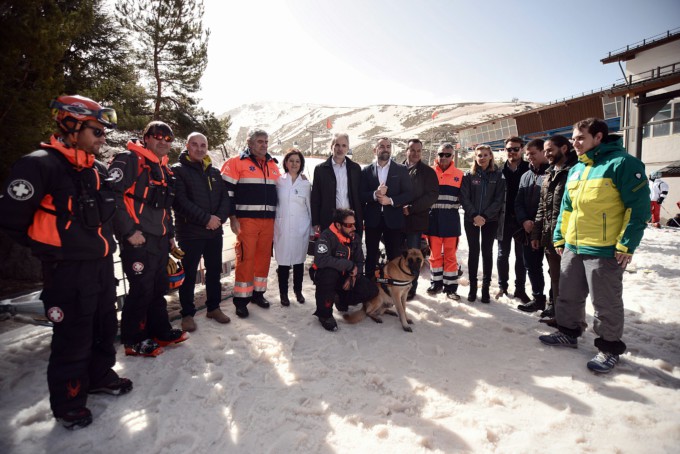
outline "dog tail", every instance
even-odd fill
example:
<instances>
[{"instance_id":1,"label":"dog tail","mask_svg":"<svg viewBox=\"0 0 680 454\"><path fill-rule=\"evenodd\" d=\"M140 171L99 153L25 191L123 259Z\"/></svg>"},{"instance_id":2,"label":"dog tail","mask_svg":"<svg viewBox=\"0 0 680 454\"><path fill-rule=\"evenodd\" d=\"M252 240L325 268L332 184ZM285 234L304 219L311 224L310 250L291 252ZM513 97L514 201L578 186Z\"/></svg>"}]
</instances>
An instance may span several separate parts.
<instances>
[{"instance_id":1,"label":"dog tail","mask_svg":"<svg viewBox=\"0 0 680 454\"><path fill-rule=\"evenodd\" d=\"M351 324L353 324L358 323L366 318L367 314L365 309L362 305L361 309L355 311L348 314L347 313L343 314L343 316L344 320Z\"/></svg>"}]
</instances>

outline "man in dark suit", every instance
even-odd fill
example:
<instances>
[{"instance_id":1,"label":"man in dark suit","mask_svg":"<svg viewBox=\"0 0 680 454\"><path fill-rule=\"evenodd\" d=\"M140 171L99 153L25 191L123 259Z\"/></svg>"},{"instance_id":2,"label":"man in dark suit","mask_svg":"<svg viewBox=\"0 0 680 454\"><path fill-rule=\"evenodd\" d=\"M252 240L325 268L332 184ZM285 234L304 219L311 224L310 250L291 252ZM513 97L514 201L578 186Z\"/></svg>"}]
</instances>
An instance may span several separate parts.
<instances>
[{"instance_id":1,"label":"man in dark suit","mask_svg":"<svg viewBox=\"0 0 680 454\"><path fill-rule=\"evenodd\" d=\"M391 160L391 141L387 138L379 138L376 143L374 150L376 161L361 170L360 192L361 199L364 204L364 218L366 245L366 275L372 278L378 259L379 245L381 238L385 244L387 259L391 260L399 255L404 222L403 206L411 202L413 195L412 186L407 167Z\"/></svg>"},{"instance_id":2,"label":"man in dark suit","mask_svg":"<svg viewBox=\"0 0 680 454\"><path fill-rule=\"evenodd\" d=\"M336 133L331 145L332 156L315 168L311 197L311 210L312 224L317 234L330 227L333 213L335 209L344 208L353 210L357 226L357 235L361 243L363 219L362 206L359 190L361 167L346 156L349 150L349 136L344 133Z\"/></svg>"}]
</instances>

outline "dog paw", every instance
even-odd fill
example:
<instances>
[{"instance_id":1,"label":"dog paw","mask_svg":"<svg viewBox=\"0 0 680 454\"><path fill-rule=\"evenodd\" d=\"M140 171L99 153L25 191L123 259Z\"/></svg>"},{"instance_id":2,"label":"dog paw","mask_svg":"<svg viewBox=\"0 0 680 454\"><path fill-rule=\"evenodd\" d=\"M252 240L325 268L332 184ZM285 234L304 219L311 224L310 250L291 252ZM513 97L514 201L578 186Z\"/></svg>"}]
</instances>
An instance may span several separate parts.
<instances>
[{"instance_id":1,"label":"dog paw","mask_svg":"<svg viewBox=\"0 0 680 454\"><path fill-rule=\"evenodd\" d=\"M409 326L403 326L403 330L407 332L413 332L412 328Z\"/></svg>"},{"instance_id":2,"label":"dog paw","mask_svg":"<svg viewBox=\"0 0 680 454\"><path fill-rule=\"evenodd\" d=\"M383 321L380 317L372 316L371 315L372 320L373 320L377 323L383 323Z\"/></svg>"}]
</instances>

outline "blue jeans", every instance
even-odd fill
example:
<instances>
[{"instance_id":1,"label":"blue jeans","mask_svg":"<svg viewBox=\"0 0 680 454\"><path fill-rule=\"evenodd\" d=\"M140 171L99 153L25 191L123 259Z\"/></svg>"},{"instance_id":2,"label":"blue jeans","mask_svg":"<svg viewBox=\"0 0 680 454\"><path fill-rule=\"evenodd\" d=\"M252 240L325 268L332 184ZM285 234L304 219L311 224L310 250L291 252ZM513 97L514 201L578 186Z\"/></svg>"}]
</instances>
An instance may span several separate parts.
<instances>
[{"instance_id":1,"label":"blue jeans","mask_svg":"<svg viewBox=\"0 0 680 454\"><path fill-rule=\"evenodd\" d=\"M182 261L185 272L185 279L179 290L179 294L182 316L194 316L196 309L194 303L194 295L197 272L201 257L203 256L205 272L206 306L208 312L219 308L221 300L221 285L220 278L222 270L222 252L223 238L221 235L211 239L184 240L179 242L180 248L186 253Z\"/></svg>"},{"instance_id":2,"label":"blue jeans","mask_svg":"<svg viewBox=\"0 0 680 454\"><path fill-rule=\"evenodd\" d=\"M523 262L527 272L532 288L532 296L536 299L545 299L544 292L545 284L543 270L544 247L540 247L536 250L532 249L531 245L525 245L523 248Z\"/></svg>"},{"instance_id":3,"label":"blue jeans","mask_svg":"<svg viewBox=\"0 0 680 454\"><path fill-rule=\"evenodd\" d=\"M513 238L513 234L519 227L515 224L508 224L506 223L504 227L503 239L498 242L497 266L499 279L499 287L506 290L508 289L509 273L509 261L512 245L514 242L514 249L515 261L514 265L515 271L515 290L524 290L526 281L526 271L523 258L523 246L521 242Z\"/></svg>"}]
</instances>

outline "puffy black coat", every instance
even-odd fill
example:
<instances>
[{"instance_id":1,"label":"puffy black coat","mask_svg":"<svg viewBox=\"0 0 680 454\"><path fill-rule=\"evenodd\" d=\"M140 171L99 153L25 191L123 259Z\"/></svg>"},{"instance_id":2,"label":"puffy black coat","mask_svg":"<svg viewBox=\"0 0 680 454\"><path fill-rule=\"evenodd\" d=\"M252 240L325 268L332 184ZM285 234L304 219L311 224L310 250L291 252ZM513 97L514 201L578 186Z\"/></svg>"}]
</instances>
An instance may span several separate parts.
<instances>
[{"instance_id":1,"label":"puffy black coat","mask_svg":"<svg viewBox=\"0 0 680 454\"><path fill-rule=\"evenodd\" d=\"M545 178L543 180L540 193L540 199L536 216L534 228L531 235L531 240L539 240L542 247L552 246L553 242L553 236L560 210L562 199L565 191L567 178L569 172L572 167L577 161L576 155L573 152L568 158L564 165L561 169L557 170L552 165L547 169Z\"/></svg>"},{"instance_id":2,"label":"puffy black coat","mask_svg":"<svg viewBox=\"0 0 680 454\"><path fill-rule=\"evenodd\" d=\"M521 224L528 220L534 221L537 213L539 202L542 182L549 166L546 162L537 169L531 166L529 170L522 175L519 187L515 201L515 214L518 222Z\"/></svg>"},{"instance_id":3,"label":"puffy black coat","mask_svg":"<svg viewBox=\"0 0 680 454\"><path fill-rule=\"evenodd\" d=\"M186 150L180 154L179 161L171 167L175 177L175 199L173 205L175 213L175 235L179 241L185 240L208 239L222 235L223 229L210 230L205 227L210 219L211 215L215 215L224 223L232 213L231 204L226 187L219 170L212 166L210 159L207 155L203 162L197 162L191 161Z\"/></svg>"},{"instance_id":4,"label":"puffy black coat","mask_svg":"<svg viewBox=\"0 0 680 454\"><path fill-rule=\"evenodd\" d=\"M416 165L408 169L413 189L413 200L407 205L409 210L409 215L405 217L405 223L403 231L406 233L425 232L428 230L429 220L429 212L430 208L437 200L439 192L439 184L437 176L435 172L432 168L421 161L419 161ZM403 164L407 166L407 160Z\"/></svg>"}]
</instances>

